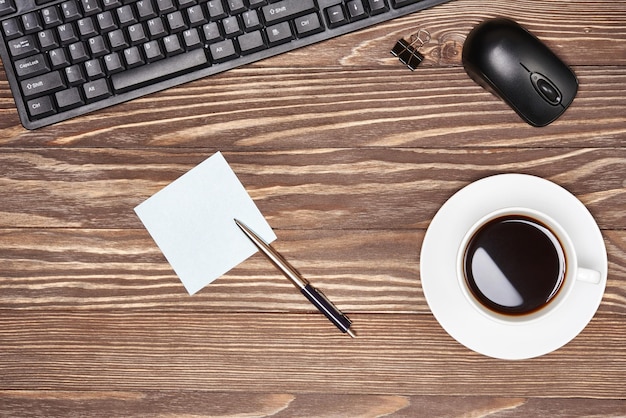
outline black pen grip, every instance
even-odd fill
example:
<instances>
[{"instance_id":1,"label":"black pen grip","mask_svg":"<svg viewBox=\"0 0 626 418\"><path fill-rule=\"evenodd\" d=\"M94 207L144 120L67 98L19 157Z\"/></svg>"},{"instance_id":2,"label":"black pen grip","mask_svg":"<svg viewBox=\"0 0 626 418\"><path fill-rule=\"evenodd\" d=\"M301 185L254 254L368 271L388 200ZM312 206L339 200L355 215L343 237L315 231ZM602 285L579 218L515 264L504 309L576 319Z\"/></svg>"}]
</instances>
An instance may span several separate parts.
<instances>
[{"instance_id":1,"label":"black pen grip","mask_svg":"<svg viewBox=\"0 0 626 418\"><path fill-rule=\"evenodd\" d=\"M323 293L319 291L309 284L300 290L314 306L321 312L338 328L344 333L348 332L351 322L333 303L329 301Z\"/></svg>"}]
</instances>

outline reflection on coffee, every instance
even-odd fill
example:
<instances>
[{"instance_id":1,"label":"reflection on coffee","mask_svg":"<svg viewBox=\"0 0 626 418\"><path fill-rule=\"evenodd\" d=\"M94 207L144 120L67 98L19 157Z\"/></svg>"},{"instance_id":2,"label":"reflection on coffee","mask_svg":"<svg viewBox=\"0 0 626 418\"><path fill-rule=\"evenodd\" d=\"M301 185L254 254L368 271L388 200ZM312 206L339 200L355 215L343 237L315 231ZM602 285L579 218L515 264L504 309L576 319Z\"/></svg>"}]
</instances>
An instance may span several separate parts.
<instances>
[{"instance_id":1,"label":"reflection on coffee","mask_svg":"<svg viewBox=\"0 0 626 418\"><path fill-rule=\"evenodd\" d=\"M464 271L467 284L475 298L488 308L502 314L521 315L535 312L549 303L557 295L565 276L565 256L559 240L550 229L537 220L524 216L508 215L493 219L478 229L469 242L465 252Z\"/></svg>"}]
</instances>

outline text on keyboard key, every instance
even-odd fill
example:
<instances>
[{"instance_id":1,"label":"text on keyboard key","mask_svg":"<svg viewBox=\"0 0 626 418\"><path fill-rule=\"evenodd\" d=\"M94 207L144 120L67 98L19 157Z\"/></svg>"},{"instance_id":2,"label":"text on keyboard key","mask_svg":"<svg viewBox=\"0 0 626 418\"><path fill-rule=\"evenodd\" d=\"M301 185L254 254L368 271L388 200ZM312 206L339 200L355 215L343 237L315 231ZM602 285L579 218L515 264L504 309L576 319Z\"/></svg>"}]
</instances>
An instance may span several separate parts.
<instances>
[{"instance_id":1,"label":"text on keyboard key","mask_svg":"<svg viewBox=\"0 0 626 418\"><path fill-rule=\"evenodd\" d=\"M30 35L12 40L8 42L9 50L11 55L15 58L20 58L40 51L39 50L34 35Z\"/></svg>"},{"instance_id":2,"label":"text on keyboard key","mask_svg":"<svg viewBox=\"0 0 626 418\"><path fill-rule=\"evenodd\" d=\"M15 66L16 72L19 78L27 77L31 77L37 75L42 74L50 70L43 55L38 53L37 55L26 58L15 62Z\"/></svg>"},{"instance_id":3,"label":"text on keyboard key","mask_svg":"<svg viewBox=\"0 0 626 418\"><path fill-rule=\"evenodd\" d=\"M270 45L275 45L287 42L294 38L293 36L289 22L283 22L267 28L267 37Z\"/></svg>"},{"instance_id":4,"label":"text on keyboard key","mask_svg":"<svg viewBox=\"0 0 626 418\"><path fill-rule=\"evenodd\" d=\"M315 11L315 5L313 0L283 0L263 7L263 12L265 20L268 24L271 23L280 22L286 20Z\"/></svg>"},{"instance_id":5,"label":"text on keyboard key","mask_svg":"<svg viewBox=\"0 0 626 418\"><path fill-rule=\"evenodd\" d=\"M106 79L99 79L85 84L84 83L83 87L85 95L87 101L91 102L103 99L111 96L112 94L107 83Z\"/></svg>"},{"instance_id":6,"label":"text on keyboard key","mask_svg":"<svg viewBox=\"0 0 626 418\"><path fill-rule=\"evenodd\" d=\"M233 58L237 56L237 54L232 40L228 39L226 40L209 45L209 50L213 59L213 61L217 63L226 61Z\"/></svg>"},{"instance_id":7,"label":"text on keyboard key","mask_svg":"<svg viewBox=\"0 0 626 418\"><path fill-rule=\"evenodd\" d=\"M21 82L21 87L25 97L33 97L51 93L59 90L65 87L65 85L62 79L61 74L57 71L46 73L42 75L30 78Z\"/></svg>"},{"instance_id":8,"label":"text on keyboard key","mask_svg":"<svg viewBox=\"0 0 626 418\"><path fill-rule=\"evenodd\" d=\"M50 115L56 113L56 109L55 109L50 96L45 96L39 98L28 101L27 104L28 111L31 117L35 119L42 118Z\"/></svg>"}]
</instances>

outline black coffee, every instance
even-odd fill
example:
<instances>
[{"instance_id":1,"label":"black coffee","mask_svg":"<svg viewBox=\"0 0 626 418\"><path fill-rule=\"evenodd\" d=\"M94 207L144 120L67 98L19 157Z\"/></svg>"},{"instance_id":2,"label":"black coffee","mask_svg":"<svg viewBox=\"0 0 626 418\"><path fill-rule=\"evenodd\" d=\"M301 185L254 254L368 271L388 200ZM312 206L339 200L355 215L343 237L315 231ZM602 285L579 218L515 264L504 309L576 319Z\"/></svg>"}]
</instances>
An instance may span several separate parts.
<instances>
[{"instance_id":1,"label":"black coffee","mask_svg":"<svg viewBox=\"0 0 626 418\"><path fill-rule=\"evenodd\" d=\"M476 299L490 309L503 314L516 315L528 314L542 308L552 300L560 288L565 275L565 256L558 239L546 226L534 219L527 217L515 215L496 218L483 225L472 237L466 250L464 264L466 282Z\"/></svg>"}]
</instances>

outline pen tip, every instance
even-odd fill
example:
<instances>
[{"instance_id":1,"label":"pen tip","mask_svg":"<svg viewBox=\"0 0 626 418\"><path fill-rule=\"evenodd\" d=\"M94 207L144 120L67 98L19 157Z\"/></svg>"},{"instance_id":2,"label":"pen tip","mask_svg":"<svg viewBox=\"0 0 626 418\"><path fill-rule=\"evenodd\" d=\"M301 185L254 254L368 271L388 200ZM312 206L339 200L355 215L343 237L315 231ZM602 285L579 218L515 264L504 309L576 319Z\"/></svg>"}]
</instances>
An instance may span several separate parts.
<instances>
[{"instance_id":1,"label":"pen tip","mask_svg":"<svg viewBox=\"0 0 626 418\"><path fill-rule=\"evenodd\" d=\"M346 333L351 337L354 338L356 338L356 334L351 329L347 329Z\"/></svg>"}]
</instances>

